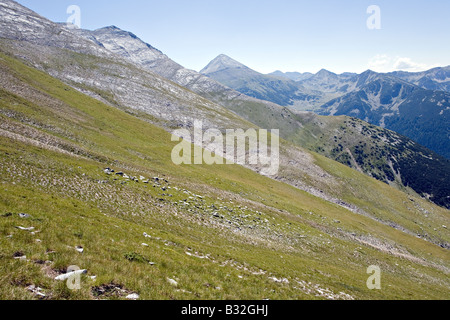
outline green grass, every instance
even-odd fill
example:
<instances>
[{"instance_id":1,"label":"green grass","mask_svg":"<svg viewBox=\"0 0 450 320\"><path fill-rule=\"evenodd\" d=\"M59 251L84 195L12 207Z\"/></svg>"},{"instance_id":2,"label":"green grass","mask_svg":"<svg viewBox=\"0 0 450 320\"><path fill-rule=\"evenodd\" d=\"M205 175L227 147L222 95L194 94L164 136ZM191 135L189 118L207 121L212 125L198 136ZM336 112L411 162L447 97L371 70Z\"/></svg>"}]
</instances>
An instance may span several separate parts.
<instances>
[{"instance_id":1,"label":"green grass","mask_svg":"<svg viewBox=\"0 0 450 320\"><path fill-rule=\"evenodd\" d=\"M37 299L25 288L32 284L42 288L49 299L125 298L95 296L95 288L102 285L118 284L145 299L321 299L316 286L329 289L337 296L341 291L358 299L448 299L448 251L435 245L315 197L286 184L269 179L239 166L176 166L169 160L173 145L167 132L123 111L116 109L83 95L64 84L7 56L0 55L1 73L13 75L23 84L37 91L27 98L19 97L4 90L0 92L1 128L35 140L49 141L56 150L34 144L0 135L0 299ZM386 193L387 198L408 221L407 212L402 202L406 195L318 155L316 162L338 178L354 180L353 185ZM74 264L89 271L81 280L82 290L72 292L62 283L54 280L54 276ZM353 199L385 219L394 219L397 212L389 213L373 193L366 197ZM366 288L366 268L374 263L382 268L382 290L372 291ZM146 178L158 177L167 181L134 182L102 172L105 167ZM435 214L434 219L449 218L444 210L427 203ZM379 246L364 244L365 239L378 239ZM26 254L27 261L14 259L14 253ZM286 278L290 283L276 283L270 277ZM20 230L16 226L34 227L36 233ZM446 230L439 229L443 238L449 238ZM167 279L176 279L178 287L171 285ZM311 282L304 288L296 280ZM81 254L74 249L81 245L85 250ZM29 218L19 218L21 212L30 214Z\"/></svg>"},{"instance_id":2,"label":"green grass","mask_svg":"<svg viewBox=\"0 0 450 320\"><path fill-rule=\"evenodd\" d=\"M412 191L424 197L428 196L432 202L448 209L449 205L447 197L450 191L447 181L450 170L450 161L400 134L368 124L361 120L344 116L332 117L305 115L302 121L302 127L298 143L308 149L330 158L402 190Z\"/></svg>"}]
</instances>

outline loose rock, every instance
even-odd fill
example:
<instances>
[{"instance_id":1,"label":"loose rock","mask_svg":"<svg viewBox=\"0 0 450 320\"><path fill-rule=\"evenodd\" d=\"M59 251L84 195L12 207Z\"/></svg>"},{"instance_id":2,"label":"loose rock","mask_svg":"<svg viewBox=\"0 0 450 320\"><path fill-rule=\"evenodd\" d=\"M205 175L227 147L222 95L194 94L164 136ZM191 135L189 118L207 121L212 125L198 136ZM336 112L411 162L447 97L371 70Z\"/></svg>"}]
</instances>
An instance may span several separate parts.
<instances>
[{"instance_id":1,"label":"loose rock","mask_svg":"<svg viewBox=\"0 0 450 320\"><path fill-rule=\"evenodd\" d=\"M25 228L25 227L20 226L16 226L17 229L25 231L31 231L35 229L34 227Z\"/></svg>"},{"instance_id":2,"label":"loose rock","mask_svg":"<svg viewBox=\"0 0 450 320\"><path fill-rule=\"evenodd\" d=\"M63 281L71 277L71 276L85 274L87 273L87 270L77 270L72 272L71 272L57 276L55 279L56 280Z\"/></svg>"},{"instance_id":3,"label":"loose rock","mask_svg":"<svg viewBox=\"0 0 450 320\"><path fill-rule=\"evenodd\" d=\"M167 278L169 279L167 279L170 284L174 286L177 286L178 284L178 282L173 279Z\"/></svg>"},{"instance_id":4,"label":"loose rock","mask_svg":"<svg viewBox=\"0 0 450 320\"><path fill-rule=\"evenodd\" d=\"M128 295L127 294L126 299L132 300L136 300L139 299L139 295L135 293L133 293Z\"/></svg>"},{"instance_id":5,"label":"loose rock","mask_svg":"<svg viewBox=\"0 0 450 320\"><path fill-rule=\"evenodd\" d=\"M82 246L79 246L75 247L76 251L80 252L78 253L83 253L84 249Z\"/></svg>"}]
</instances>

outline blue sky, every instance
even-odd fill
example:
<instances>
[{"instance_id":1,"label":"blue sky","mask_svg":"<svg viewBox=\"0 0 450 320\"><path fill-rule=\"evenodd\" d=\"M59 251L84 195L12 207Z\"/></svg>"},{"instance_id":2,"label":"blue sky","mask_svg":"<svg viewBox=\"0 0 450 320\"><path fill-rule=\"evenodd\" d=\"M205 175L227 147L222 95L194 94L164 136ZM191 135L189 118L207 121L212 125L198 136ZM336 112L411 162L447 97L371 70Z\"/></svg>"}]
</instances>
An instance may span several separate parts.
<instances>
[{"instance_id":1,"label":"blue sky","mask_svg":"<svg viewBox=\"0 0 450 320\"><path fill-rule=\"evenodd\" d=\"M219 54L224 53L260 72L267 73L277 70L307 72L316 72L323 68L336 72L362 72L368 69L383 72L396 70L417 71L450 64L450 1L446 0L369 0L307 0L155 0L19 0L18 2L54 21L65 22L69 16L66 12L69 5L78 5L81 10L81 28L92 29L113 25L132 32L185 67L198 71ZM368 15L367 8L371 5L377 5L381 10L381 29L370 30L367 26Z\"/></svg>"}]
</instances>

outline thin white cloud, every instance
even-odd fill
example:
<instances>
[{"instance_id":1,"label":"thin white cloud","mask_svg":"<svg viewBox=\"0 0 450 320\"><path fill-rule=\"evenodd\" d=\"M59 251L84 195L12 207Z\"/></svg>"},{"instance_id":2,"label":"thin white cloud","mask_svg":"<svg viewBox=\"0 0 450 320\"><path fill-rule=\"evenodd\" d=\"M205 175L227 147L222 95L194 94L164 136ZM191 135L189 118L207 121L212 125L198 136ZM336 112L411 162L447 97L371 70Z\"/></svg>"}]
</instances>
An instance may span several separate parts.
<instances>
[{"instance_id":1,"label":"thin white cloud","mask_svg":"<svg viewBox=\"0 0 450 320\"><path fill-rule=\"evenodd\" d=\"M427 69L429 69L427 65L419 63L412 61L412 59L408 58L404 57L406 58L399 58L395 61L394 66L395 70L414 71L423 71Z\"/></svg>"},{"instance_id":2,"label":"thin white cloud","mask_svg":"<svg viewBox=\"0 0 450 320\"><path fill-rule=\"evenodd\" d=\"M428 65L423 63L419 63L414 61L410 58L406 57L392 57L385 54L379 54L369 59L368 66L371 70L378 72L406 71L412 72L416 72L428 70L437 66L438 65Z\"/></svg>"},{"instance_id":3,"label":"thin white cloud","mask_svg":"<svg viewBox=\"0 0 450 320\"><path fill-rule=\"evenodd\" d=\"M388 72L393 70L389 70L391 64L392 64L391 60L392 60L390 57L384 54L378 54L370 59L368 65L369 69L370 69L377 72Z\"/></svg>"}]
</instances>

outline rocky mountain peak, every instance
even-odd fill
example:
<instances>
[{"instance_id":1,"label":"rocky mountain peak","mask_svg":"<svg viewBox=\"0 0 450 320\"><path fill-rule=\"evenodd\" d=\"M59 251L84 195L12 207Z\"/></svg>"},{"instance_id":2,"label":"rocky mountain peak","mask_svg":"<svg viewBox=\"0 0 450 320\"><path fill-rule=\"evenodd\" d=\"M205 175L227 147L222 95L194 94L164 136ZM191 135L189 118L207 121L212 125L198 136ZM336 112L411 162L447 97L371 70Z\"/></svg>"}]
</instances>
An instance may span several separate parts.
<instances>
[{"instance_id":1,"label":"rocky mountain peak","mask_svg":"<svg viewBox=\"0 0 450 320\"><path fill-rule=\"evenodd\" d=\"M337 78L337 76L336 74L325 69L321 69L318 73L315 74L315 78Z\"/></svg>"},{"instance_id":2,"label":"rocky mountain peak","mask_svg":"<svg viewBox=\"0 0 450 320\"><path fill-rule=\"evenodd\" d=\"M126 31L117 27L117 26L112 25L114 26L109 26L97 29L92 32L97 35L102 35L100 34L106 35L110 37L126 37L134 39L140 42L143 42L134 34L132 32Z\"/></svg>"},{"instance_id":3,"label":"rocky mountain peak","mask_svg":"<svg viewBox=\"0 0 450 320\"><path fill-rule=\"evenodd\" d=\"M204 74L209 74L228 69L247 69L247 67L241 63L235 60L224 54L221 54L214 59L203 69L200 72Z\"/></svg>"},{"instance_id":4,"label":"rocky mountain peak","mask_svg":"<svg viewBox=\"0 0 450 320\"><path fill-rule=\"evenodd\" d=\"M157 60L168 60L167 56L160 51L149 44L143 41L133 33L122 29L114 25L113 25L93 30L95 31L83 30L77 30L73 31L87 39L94 40L111 52L118 55L131 60L136 63L140 63L145 64L152 63Z\"/></svg>"},{"instance_id":5,"label":"rocky mountain peak","mask_svg":"<svg viewBox=\"0 0 450 320\"><path fill-rule=\"evenodd\" d=\"M78 52L92 54L101 54L107 56L111 53L90 39L80 37L73 31L68 29L66 24L59 24L51 21L45 18L14 1L8 0L2 0L0 3L0 38L23 41L42 46L68 49Z\"/></svg>"}]
</instances>

